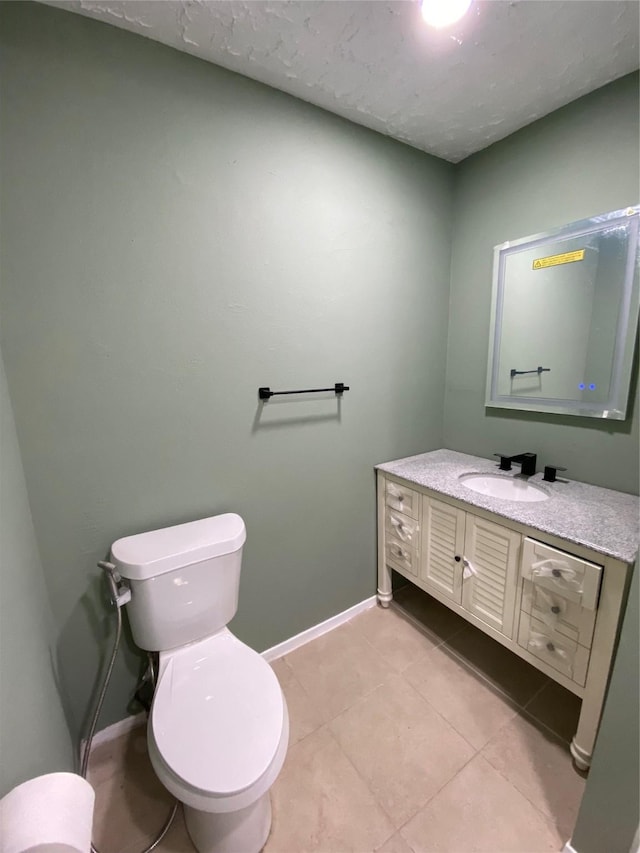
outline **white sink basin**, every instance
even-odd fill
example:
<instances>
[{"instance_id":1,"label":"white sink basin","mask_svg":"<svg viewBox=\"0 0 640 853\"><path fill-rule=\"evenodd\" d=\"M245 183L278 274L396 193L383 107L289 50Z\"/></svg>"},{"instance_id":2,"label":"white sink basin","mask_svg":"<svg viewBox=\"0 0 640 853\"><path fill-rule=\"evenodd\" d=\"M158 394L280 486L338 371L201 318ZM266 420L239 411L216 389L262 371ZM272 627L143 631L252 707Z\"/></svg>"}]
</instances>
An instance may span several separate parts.
<instances>
[{"instance_id":1,"label":"white sink basin","mask_svg":"<svg viewBox=\"0 0 640 853\"><path fill-rule=\"evenodd\" d=\"M546 500L550 497L543 489L530 483L526 479L489 474L476 474L472 473L459 476L460 482L466 487L481 494L496 498L520 502L537 502Z\"/></svg>"}]
</instances>

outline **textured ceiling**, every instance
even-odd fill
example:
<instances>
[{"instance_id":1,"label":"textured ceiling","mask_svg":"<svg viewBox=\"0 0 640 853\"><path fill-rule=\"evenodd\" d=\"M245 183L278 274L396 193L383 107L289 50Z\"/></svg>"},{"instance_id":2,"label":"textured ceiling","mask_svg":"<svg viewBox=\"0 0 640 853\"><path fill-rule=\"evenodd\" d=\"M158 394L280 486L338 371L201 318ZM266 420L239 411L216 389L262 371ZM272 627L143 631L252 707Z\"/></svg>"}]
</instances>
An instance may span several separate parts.
<instances>
[{"instance_id":1,"label":"textured ceiling","mask_svg":"<svg viewBox=\"0 0 640 853\"><path fill-rule=\"evenodd\" d=\"M238 72L455 163L569 102L638 67L639 3L614 0L475 0L465 20L442 32L423 25L418 2L411 0L150 0L49 0L50 4L105 21Z\"/></svg>"}]
</instances>

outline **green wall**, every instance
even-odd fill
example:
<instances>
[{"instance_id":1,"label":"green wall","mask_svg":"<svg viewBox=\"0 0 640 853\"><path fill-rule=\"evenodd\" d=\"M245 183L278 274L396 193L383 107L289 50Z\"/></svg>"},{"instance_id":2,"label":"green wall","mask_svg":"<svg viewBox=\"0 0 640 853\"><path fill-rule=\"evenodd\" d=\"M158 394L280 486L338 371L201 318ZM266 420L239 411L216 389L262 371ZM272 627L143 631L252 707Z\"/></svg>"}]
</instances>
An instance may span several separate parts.
<instances>
[{"instance_id":1,"label":"green wall","mask_svg":"<svg viewBox=\"0 0 640 853\"><path fill-rule=\"evenodd\" d=\"M55 632L28 502L24 476L3 364L0 358L0 708L0 798L17 784L40 774L74 768L71 742L56 681L53 648Z\"/></svg>"},{"instance_id":2,"label":"green wall","mask_svg":"<svg viewBox=\"0 0 640 853\"><path fill-rule=\"evenodd\" d=\"M577 853L630 853L634 836L637 832L640 819L640 718L638 698L640 694L640 624L639 620L640 586L637 570L633 578L609 691L589 776L571 843Z\"/></svg>"},{"instance_id":3,"label":"green wall","mask_svg":"<svg viewBox=\"0 0 640 853\"><path fill-rule=\"evenodd\" d=\"M45 617L50 608L55 625L53 663L74 738L83 729L98 670L109 650L114 625L94 563L123 535L229 510L243 514L248 530L236 634L259 650L269 647L373 594L375 587L374 463L444 446L488 456L495 450L535 450L544 461L567 465L570 477L637 492L638 453L637 400L633 420L623 424L484 410L484 395L493 244L637 201L638 77L625 78L576 102L455 167L231 73L132 34L60 10L27 3L0 3L0 212L1 238L0 333L37 540L21 547L40 597L22 595L7 621L17 654L0 662L3 688L20 662L25 691L44 691L56 708L53 719L36 721L44 755L64 765L70 754L50 668ZM127 637L100 725L123 717L141 662ZM324 386L337 380L352 385L340 405L334 398L256 400L258 385L285 388ZM1 734L19 744L33 732L26 714L2 719ZM43 567L49 600L41 592ZM39 770L22 765L19 775Z\"/></svg>"},{"instance_id":4,"label":"green wall","mask_svg":"<svg viewBox=\"0 0 640 853\"><path fill-rule=\"evenodd\" d=\"M453 234L449 331L445 401L444 439L446 447L488 457L495 452L537 451L541 462L567 466L567 477L628 492L639 493L638 384L632 402L633 417L622 423L484 408L492 271L493 247L499 243L536 233L609 210L637 204L640 184L638 78L634 73L564 107L461 163L457 169Z\"/></svg>"},{"instance_id":5,"label":"green wall","mask_svg":"<svg viewBox=\"0 0 640 853\"><path fill-rule=\"evenodd\" d=\"M76 735L83 726L100 659L109 646L114 620L105 607L95 565L117 537L234 509L244 517L248 529L238 614L231 628L256 649L269 647L375 593L374 463L441 446L447 321L453 167L283 94L133 34L60 10L23 3L3 3L0 30L2 61L2 345L37 535L58 632L58 663ZM101 724L123 718L140 661L131 649L119 661ZM338 380L351 385L340 406L334 398L274 400L261 408L257 388L323 387Z\"/></svg>"}]
</instances>

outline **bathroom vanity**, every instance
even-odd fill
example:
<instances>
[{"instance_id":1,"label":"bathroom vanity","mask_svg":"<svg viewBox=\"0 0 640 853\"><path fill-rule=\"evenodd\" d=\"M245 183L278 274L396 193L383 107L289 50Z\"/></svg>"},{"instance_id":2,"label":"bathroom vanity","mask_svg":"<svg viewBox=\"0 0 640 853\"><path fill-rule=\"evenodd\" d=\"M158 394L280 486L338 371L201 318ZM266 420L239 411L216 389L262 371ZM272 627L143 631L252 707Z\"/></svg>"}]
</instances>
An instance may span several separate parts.
<instances>
[{"instance_id":1,"label":"bathroom vanity","mask_svg":"<svg viewBox=\"0 0 640 853\"><path fill-rule=\"evenodd\" d=\"M587 769L591 760L631 574L637 556L639 503L638 497L568 480L543 482L541 473L524 479L515 471L501 472L496 462L452 451L440 450L376 466L378 519L378 601L387 607L392 599L391 570L402 575L582 699L581 715L570 749L578 768ZM534 497L530 500L497 497L474 491L472 475L484 475L491 491L514 490L514 497Z\"/></svg>"}]
</instances>

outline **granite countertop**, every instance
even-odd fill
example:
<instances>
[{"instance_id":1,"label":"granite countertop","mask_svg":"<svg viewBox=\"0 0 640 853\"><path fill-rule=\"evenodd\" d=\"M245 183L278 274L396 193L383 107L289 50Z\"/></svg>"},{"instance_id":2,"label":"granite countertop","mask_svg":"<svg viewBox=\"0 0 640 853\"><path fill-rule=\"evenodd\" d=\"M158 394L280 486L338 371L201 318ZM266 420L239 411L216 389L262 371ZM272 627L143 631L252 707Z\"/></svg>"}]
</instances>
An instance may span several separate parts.
<instances>
[{"instance_id":1,"label":"granite countertop","mask_svg":"<svg viewBox=\"0 0 640 853\"><path fill-rule=\"evenodd\" d=\"M509 519L589 548L629 564L634 562L638 554L640 499L635 496L563 478L553 483L543 482L541 472L527 479L545 490L550 496L548 500L528 503L490 497L476 492L463 485L458 479L460 475L468 473L484 473L499 474L511 479L517 472L501 472L496 461L444 449L413 456L377 465L377 469Z\"/></svg>"}]
</instances>

